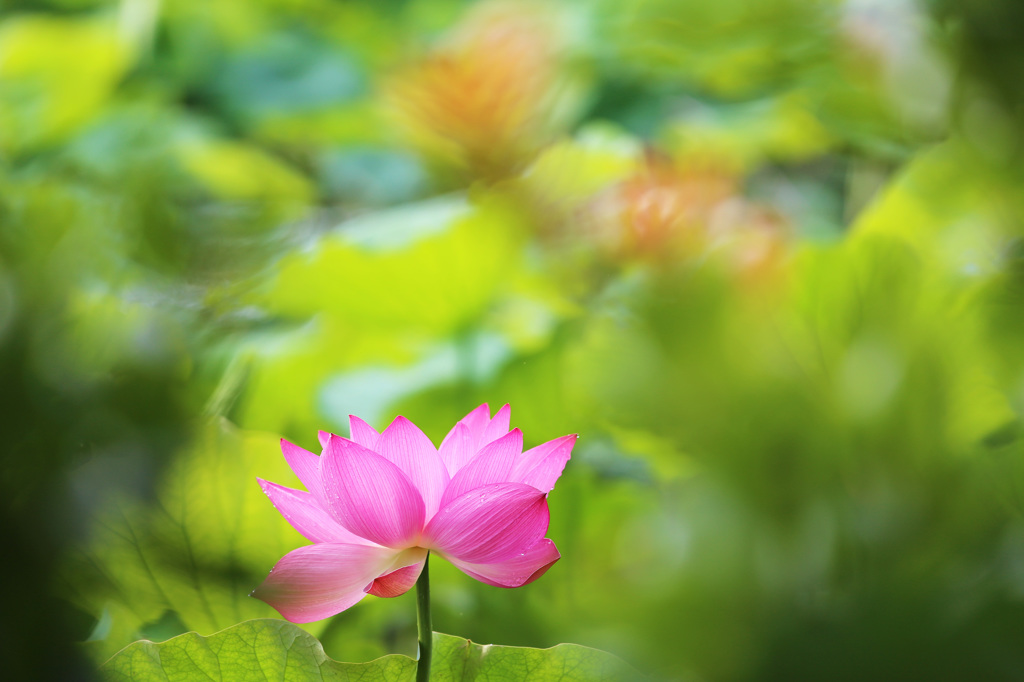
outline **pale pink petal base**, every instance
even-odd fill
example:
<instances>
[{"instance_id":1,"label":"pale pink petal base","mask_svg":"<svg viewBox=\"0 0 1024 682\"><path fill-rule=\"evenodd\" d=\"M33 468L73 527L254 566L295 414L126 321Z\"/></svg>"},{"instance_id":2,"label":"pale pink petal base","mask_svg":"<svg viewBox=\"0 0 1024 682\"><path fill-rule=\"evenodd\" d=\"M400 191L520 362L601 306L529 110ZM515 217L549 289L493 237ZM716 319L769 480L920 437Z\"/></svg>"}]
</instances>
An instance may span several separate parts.
<instances>
[{"instance_id":1,"label":"pale pink petal base","mask_svg":"<svg viewBox=\"0 0 1024 682\"><path fill-rule=\"evenodd\" d=\"M298 624L324 619L351 607L365 596L367 585L394 563L400 553L393 549L369 545L323 543L301 547L290 552L277 563L265 581L250 595L269 604L288 620Z\"/></svg>"},{"instance_id":2,"label":"pale pink petal base","mask_svg":"<svg viewBox=\"0 0 1024 682\"><path fill-rule=\"evenodd\" d=\"M552 540L544 538L528 550L512 558L499 563L485 564L473 564L449 557L450 562L472 578L490 585L507 588L515 588L532 582L540 577L560 558L560 554Z\"/></svg>"}]
</instances>

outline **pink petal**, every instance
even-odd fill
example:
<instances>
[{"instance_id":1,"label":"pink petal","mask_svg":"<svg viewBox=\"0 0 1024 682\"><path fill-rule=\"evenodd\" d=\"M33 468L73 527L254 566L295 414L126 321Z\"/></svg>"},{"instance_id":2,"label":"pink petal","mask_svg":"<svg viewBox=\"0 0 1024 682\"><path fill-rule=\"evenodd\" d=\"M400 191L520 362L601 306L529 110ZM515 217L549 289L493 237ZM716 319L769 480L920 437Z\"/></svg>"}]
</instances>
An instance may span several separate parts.
<instances>
[{"instance_id":1,"label":"pink petal","mask_svg":"<svg viewBox=\"0 0 1024 682\"><path fill-rule=\"evenodd\" d=\"M392 462L350 440L334 435L329 441L321 460L321 473L328 512L340 523L353 533L378 544L393 547L404 547L414 543L423 527L425 513L423 499L407 476Z\"/></svg>"},{"instance_id":2,"label":"pink petal","mask_svg":"<svg viewBox=\"0 0 1024 682\"><path fill-rule=\"evenodd\" d=\"M518 587L532 582L543 575L561 556L552 540L544 538L523 553L501 562L488 564L472 564L451 557L450 561L463 572L477 580L493 586L509 588Z\"/></svg>"},{"instance_id":3,"label":"pink petal","mask_svg":"<svg viewBox=\"0 0 1024 682\"><path fill-rule=\"evenodd\" d=\"M449 481L448 472L435 447L422 431L406 418L399 416L384 431L377 442L375 450L383 457L392 462L408 476L422 496L426 512L426 519L432 517L439 507L440 500Z\"/></svg>"},{"instance_id":4,"label":"pink petal","mask_svg":"<svg viewBox=\"0 0 1024 682\"><path fill-rule=\"evenodd\" d=\"M374 428L360 418L353 415L349 415L350 429L350 439L370 450L376 450L376 445L380 435Z\"/></svg>"},{"instance_id":5,"label":"pink petal","mask_svg":"<svg viewBox=\"0 0 1024 682\"><path fill-rule=\"evenodd\" d=\"M320 444L322 449L326 448L328 442L332 434L330 432L322 430L318 430L318 440Z\"/></svg>"},{"instance_id":6,"label":"pink petal","mask_svg":"<svg viewBox=\"0 0 1024 682\"><path fill-rule=\"evenodd\" d=\"M381 576L374 580L367 591L370 595L386 598L396 597L405 593L414 586L425 563L421 561L415 564L401 568Z\"/></svg>"},{"instance_id":7,"label":"pink petal","mask_svg":"<svg viewBox=\"0 0 1024 682\"><path fill-rule=\"evenodd\" d=\"M515 461L522 453L523 436L519 428L492 442L479 451L453 478L446 489L441 501L441 507L467 492L488 484L508 482Z\"/></svg>"},{"instance_id":8,"label":"pink petal","mask_svg":"<svg viewBox=\"0 0 1024 682\"><path fill-rule=\"evenodd\" d=\"M477 444L477 448L481 448L498 438L509 432L510 422L510 408L509 404L505 404L488 423L483 432L482 440Z\"/></svg>"},{"instance_id":9,"label":"pink petal","mask_svg":"<svg viewBox=\"0 0 1024 682\"><path fill-rule=\"evenodd\" d=\"M460 422L464 424L469 431L471 442L475 451L481 443L480 442L484 436L484 432L490 420L490 408L486 402L473 410L464 417Z\"/></svg>"},{"instance_id":10,"label":"pink petal","mask_svg":"<svg viewBox=\"0 0 1024 682\"><path fill-rule=\"evenodd\" d=\"M323 489L319 474L320 457L282 438L281 443L282 452L289 466L309 492L319 499L322 499Z\"/></svg>"},{"instance_id":11,"label":"pink petal","mask_svg":"<svg viewBox=\"0 0 1024 682\"><path fill-rule=\"evenodd\" d=\"M498 483L481 487L464 494L442 507L424 530L421 546L432 548L460 560L473 563L494 563L511 558L531 547L545 535L549 522L549 512L545 494L529 486L518 483Z\"/></svg>"},{"instance_id":12,"label":"pink petal","mask_svg":"<svg viewBox=\"0 0 1024 682\"><path fill-rule=\"evenodd\" d=\"M291 622L302 623L324 619L347 609L365 597L365 587L391 565L399 553L392 549L364 544L346 544L323 543L301 547L288 553L276 564L267 578L251 595L271 605L285 618Z\"/></svg>"},{"instance_id":13,"label":"pink petal","mask_svg":"<svg viewBox=\"0 0 1024 682\"><path fill-rule=\"evenodd\" d=\"M454 477L459 470L472 458L476 451L473 447L473 441L469 429L466 424L459 421L446 437L439 448L439 454L450 476Z\"/></svg>"},{"instance_id":14,"label":"pink petal","mask_svg":"<svg viewBox=\"0 0 1024 682\"><path fill-rule=\"evenodd\" d=\"M371 544L366 540L355 535L336 522L318 503L315 497L310 493L286 487L258 478L259 484L276 508L293 527L306 538L315 543L334 543Z\"/></svg>"},{"instance_id":15,"label":"pink petal","mask_svg":"<svg viewBox=\"0 0 1024 682\"><path fill-rule=\"evenodd\" d=\"M508 480L529 485L543 492L550 492L563 471L566 464L570 458L572 450L578 437L575 433L546 442L525 452L517 461Z\"/></svg>"}]
</instances>

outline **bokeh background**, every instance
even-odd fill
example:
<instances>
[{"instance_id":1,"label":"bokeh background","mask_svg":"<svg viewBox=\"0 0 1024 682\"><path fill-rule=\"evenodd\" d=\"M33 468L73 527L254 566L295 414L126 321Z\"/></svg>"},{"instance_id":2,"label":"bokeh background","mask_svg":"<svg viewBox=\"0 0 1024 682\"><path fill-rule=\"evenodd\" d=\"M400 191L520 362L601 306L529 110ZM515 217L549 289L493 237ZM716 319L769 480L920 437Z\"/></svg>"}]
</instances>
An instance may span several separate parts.
<instances>
[{"instance_id":1,"label":"bokeh background","mask_svg":"<svg viewBox=\"0 0 1024 682\"><path fill-rule=\"evenodd\" d=\"M1024 65L1024 6L1016 0L573 0L555 2L404 0L7 0L0 5L0 580L0 656L7 680L90 680L97 664L136 638L161 640L192 629L206 635L245 619L277 615L247 595L283 553L303 543L261 494L255 476L297 485L277 451L279 436L313 449L318 428L344 433L350 412L380 428L404 413L438 443L453 423L479 403L508 404L529 446L572 432L581 439L551 499L551 533L564 558L538 582L513 592L484 586L434 561L435 629L479 641L545 647L567 640L610 650L658 680L1024 680ZM334 659L354 661L416 650L413 595L367 601L331 620L307 626Z\"/></svg>"}]
</instances>

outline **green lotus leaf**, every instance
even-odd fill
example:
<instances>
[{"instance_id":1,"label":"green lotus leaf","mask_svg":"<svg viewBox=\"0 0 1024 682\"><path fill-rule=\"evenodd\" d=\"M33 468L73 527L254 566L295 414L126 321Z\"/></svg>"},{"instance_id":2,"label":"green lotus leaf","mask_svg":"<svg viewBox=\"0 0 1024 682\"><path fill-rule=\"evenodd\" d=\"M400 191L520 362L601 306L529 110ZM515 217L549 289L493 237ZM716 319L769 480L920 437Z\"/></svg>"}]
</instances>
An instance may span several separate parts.
<instances>
[{"instance_id":1,"label":"green lotus leaf","mask_svg":"<svg viewBox=\"0 0 1024 682\"><path fill-rule=\"evenodd\" d=\"M138 641L122 650L103 665L100 672L103 679L113 681L129 680L170 682L203 679L225 682L259 679L302 682L313 679L326 681L397 682L415 679L416 661L404 655L388 655L366 663L341 663L329 658L316 638L293 624L278 619L256 619L238 624L208 637L189 632L162 643ZM434 632L434 654L431 679L440 682L509 682L520 680L573 682L592 682L642 679L638 672L612 654L579 645L563 644L544 649L477 644L461 638Z\"/></svg>"},{"instance_id":2,"label":"green lotus leaf","mask_svg":"<svg viewBox=\"0 0 1024 682\"><path fill-rule=\"evenodd\" d=\"M256 476L261 474L293 486L298 485L281 456L277 438L266 434L236 430L225 422L214 422L200 431L193 444L172 461L153 502L117 498L109 500L90 527L87 541L70 555L64 567L64 594L81 609L101 619L87 646L100 662L139 637L165 638L189 630L212 633L244 620L274 615L272 608L247 596L279 558L304 540L283 521L257 485Z\"/></svg>"}]
</instances>

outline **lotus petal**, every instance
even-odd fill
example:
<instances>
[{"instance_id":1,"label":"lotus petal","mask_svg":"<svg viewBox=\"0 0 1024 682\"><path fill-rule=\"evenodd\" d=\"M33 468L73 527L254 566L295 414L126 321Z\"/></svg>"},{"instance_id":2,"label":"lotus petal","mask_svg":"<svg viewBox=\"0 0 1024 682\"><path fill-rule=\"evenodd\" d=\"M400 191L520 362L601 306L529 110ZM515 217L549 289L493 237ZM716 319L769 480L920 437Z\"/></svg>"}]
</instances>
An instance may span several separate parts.
<instances>
[{"instance_id":1,"label":"lotus petal","mask_svg":"<svg viewBox=\"0 0 1024 682\"><path fill-rule=\"evenodd\" d=\"M505 404L488 423L483 432L481 440L477 445L478 449L483 447L508 433L510 426L510 404Z\"/></svg>"},{"instance_id":2,"label":"lotus petal","mask_svg":"<svg viewBox=\"0 0 1024 682\"><path fill-rule=\"evenodd\" d=\"M544 574L560 558L560 554L552 540L544 538L523 553L501 562L486 564L473 564L453 558L448 558L457 568L475 579L490 585L507 588L518 587L532 582Z\"/></svg>"},{"instance_id":3,"label":"lotus petal","mask_svg":"<svg viewBox=\"0 0 1024 682\"><path fill-rule=\"evenodd\" d=\"M326 543L373 544L354 534L338 523L319 504L314 496L310 493L286 487L258 478L259 485L285 519L303 536L315 543Z\"/></svg>"},{"instance_id":4,"label":"lotus petal","mask_svg":"<svg viewBox=\"0 0 1024 682\"><path fill-rule=\"evenodd\" d=\"M360 418L353 415L349 415L350 433L350 439L370 450L376 450L376 445L380 435L374 428Z\"/></svg>"},{"instance_id":5,"label":"lotus petal","mask_svg":"<svg viewBox=\"0 0 1024 682\"><path fill-rule=\"evenodd\" d=\"M368 594L385 598L397 597L405 593L415 585L424 566L424 560L415 564L401 568L381 576L374 580L367 590Z\"/></svg>"},{"instance_id":6,"label":"lotus petal","mask_svg":"<svg viewBox=\"0 0 1024 682\"><path fill-rule=\"evenodd\" d=\"M454 478L459 470L471 459L476 452L473 448L473 440L467 425L460 420L444 439L439 449L439 454L450 476Z\"/></svg>"},{"instance_id":7,"label":"lotus petal","mask_svg":"<svg viewBox=\"0 0 1024 682\"><path fill-rule=\"evenodd\" d=\"M472 445L474 452L479 447L484 436L484 432L490 421L490 408L486 402L473 410L458 422L465 425L469 432Z\"/></svg>"},{"instance_id":8,"label":"lotus petal","mask_svg":"<svg viewBox=\"0 0 1024 682\"><path fill-rule=\"evenodd\" d=\"M423 500L416 488L405 473L390 461L350 440L337 436L332 436L321 460L321 477L323 481L327 511L346 528L357 535L384 546L405 548L413 544L423 527L425 513Z\"/></svg>"},{"instance_id":9,"label":"lotus petal","mask_svg":"<svg viewBox=\"0 0 1024 682\"><path fill-rule=\"evenodd\" d=\"M424 530L422 544L427 547L434 548L447 555L466 562L483 564L499 562L513 557L532 547L545 535L549 522L549 512L545 494L527 485L516 483L499 483L484 486L463 494L442 507Z\"/></svg>"},{"instance_id":10,"label":"lotus petal","mask_svg":"<svg viewBox=\"0 0 1024 682\"><path fill-rule=\"evenodd\" d=\"M478 452L468 464L461 468L448 485L441 501L442 506L469 491L488 484L508 482L514 464L522 452L523 437L520 429L516 429L490 443Z\"/></svg>"},{"instance_id":11,"label":"lotus petal","mask_svg":"<svg viewBox=\"0 0 1024 682\"><path fill-rule=\"evenodd\" d=\"M566 466L578 436L573 434L558 438L535 447L523 453L514 466L508 480L527 484L544 492L550 492Z\"/></svg>"},{"instance_id":12,"label":"lotus petal","mask_svg":"<svg viewBox=\"0 0 1024 682\"><path fill-rule=\"evenodd\" d=\"M400 551L374 545L322 543L300 547L285 555L275 566L268 577L251 595L269 604L290 622L303 623L324 619L352 606L364 597L367 584L393 564Z\"/></svg>"},{"instance_id":13,"label":"lotus petal","mask_svg":"<svg viewBox=\"0 0 1024 682\"><path fill-rule=\"evenodd\" d=\"M384 431L377 442L375 451L396 465L408 476L422 496L426 512L426 518L430 518L437 511L442 496L449 481L448 472L436 449L426 435L408 419L398 416Z\"/></svg>"},{"instance_id":14,"label":"lotus petal","mask_svg":"<svg viewBox=\"0 0 1024 682\"><path fill-rule=\"evenodd\" d=\"M318 499L322 499L323 493L323 488L319 473L320 457L282 438L280 442L282 451L287 463L303 485Z\"/></svg>"}]
</instances>

